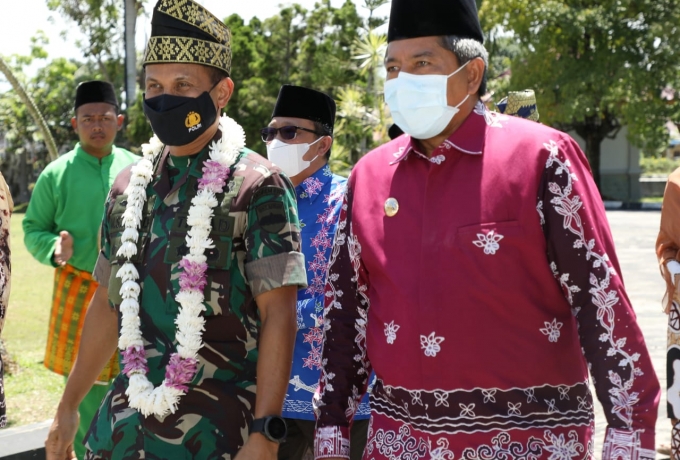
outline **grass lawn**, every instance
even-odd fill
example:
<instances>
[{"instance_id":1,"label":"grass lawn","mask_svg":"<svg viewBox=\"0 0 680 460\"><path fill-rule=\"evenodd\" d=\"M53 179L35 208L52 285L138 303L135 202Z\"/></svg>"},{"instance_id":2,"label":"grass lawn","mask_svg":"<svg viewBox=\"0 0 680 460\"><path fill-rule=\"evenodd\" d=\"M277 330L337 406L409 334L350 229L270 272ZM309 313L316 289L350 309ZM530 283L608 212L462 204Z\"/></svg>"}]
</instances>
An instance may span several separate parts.
<instances>
[{"instance_id":1,"label":"grass lawn","mask_svg":"<svg viewBox=\"0 0 680 460\"><path fill-rule=\"evenodd\" d=\"M46 369L42 364L46 342L53 283L54 269L48 266L40 264L29 254L23 243L23 232L21 224L24 214L14 213L11 220L11 256L12 272L10 301L2 336L10 355L19 365L19 371L12 375L5 375L5 388L7 407L8 426L18 426L46 420L53 417L64 386L64 378Z\"/></svg>"}]
</instances>

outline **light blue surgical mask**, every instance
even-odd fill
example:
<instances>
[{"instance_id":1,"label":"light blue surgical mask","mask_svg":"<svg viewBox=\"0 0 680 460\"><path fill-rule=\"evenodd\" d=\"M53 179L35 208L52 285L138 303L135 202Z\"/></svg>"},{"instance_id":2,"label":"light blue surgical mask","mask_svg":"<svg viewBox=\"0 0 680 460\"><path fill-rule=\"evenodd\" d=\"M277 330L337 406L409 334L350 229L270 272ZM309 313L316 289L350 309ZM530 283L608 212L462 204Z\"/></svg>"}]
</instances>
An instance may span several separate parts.
<instances>
[{"instance_id":1,"label":"light blue surgical mask","mask_svg":"<svg viewBox=\"0 0 680 460\"><path fill-rule=\"evenodd\" d=\"M449 106L447 100L447 83L449 78L463 69L471 61L469 61L449 75L415 75L401 71L397 78L386 81L384 89L385 99L394 121L404 132L417 139L430 139L442 133L454 117L459 111L459 107L469 98L469 94L455 107Z\"/></svg>"}]
</instances>

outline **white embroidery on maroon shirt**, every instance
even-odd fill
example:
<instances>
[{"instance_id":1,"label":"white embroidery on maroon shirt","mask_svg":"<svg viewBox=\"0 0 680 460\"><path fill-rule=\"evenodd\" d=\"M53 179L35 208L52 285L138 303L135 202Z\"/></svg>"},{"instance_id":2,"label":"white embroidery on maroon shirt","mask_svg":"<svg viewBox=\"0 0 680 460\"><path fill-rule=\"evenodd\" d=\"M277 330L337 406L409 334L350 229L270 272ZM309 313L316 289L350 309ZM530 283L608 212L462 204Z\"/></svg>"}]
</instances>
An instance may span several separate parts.
<instances>
[{"instance_id":1,"label":"white embroidery on maroon shirt","mask_svg":"<svg viewBox=\"0 0 680 460\"><path fill-rule=\"evenodd\" d=\"M600 325L605 331L599 338L610 345L606 355L620 357L620 367L629 369L628 375L622 378L620 374L610 369L608 377L611 384L609 391L610 399L613 404L611 412L624 422L627 428L632 428L633 407L639 402L639 393L633 390L635 378L644 374L636 364L640 357L639 353L630 354L625 348L626 338L616 338L615 333L616 320L614 307L620 300L616 290L609 288L612 277L617 275L606 253L601 254L596 251L594 239L587 240L582 219L579 213L583 205L580 197L574 193L573 184L579 178L570 170L571 164L568 159L562 160L559 155L559 147L556 142L552 141L543 144L550 153L546 163L546 169L555 168L554 176L566 175L567 184L563 187L555 182L548 183L548 190L555 196L550 201L557 213L563 217L563 228L576 236L576 240L573 246L576 249L584 249L586 260L591 261L593 269L600 269L600 276L592 270L589 277L591 300L598 310L597 315Z\"/></svg>"},{"instance_id":2,"label":"white embroidery on maroon shirt","mask_svg":"<svg viewBox=\"0 0 680 460\"><path fill-rule=\"evenodd\" d=\"M545 328L540 328L540 332L548 337L549 342L557 342L560 336L560 330L563 325L563 323L557 321L556 317L552 322L544 322Z\"/></svg>"},{"instance_id":3,"label":"white embroidery on maroon shirt","mask_svg":"<svg viewBox=\"0 0 680 460\"><path fill-rule=\"evenodd\" d=\"M433 332L428 336L421 335L420 338L421 344L421 348L425 350L425 355L431 357L436 357L437 353L441 351L440 342L444 341L444 337L439 337L435 336L435 332Z\"/></svg>"},{"instance_id":4,"label":"white embroidery on maroon shirt","mask_svg":"<svg viewBox=\"0 0 680 460\"><path fill-rule=\"evenodd\" d=\"M474 409L476 404L472 403L468 405L467 405L460 403L459 406L461 410L460 415L462 416L475 417Z\"/></svg>"},{"instance_id":5,"label":"white embroidery on maroon shirt","mask_svg":"<svg viewBox=\"0 0 680 460\"><path fill-rule=\"evenodd\" d=\"M489 255L495 255L500 248L499 241L503 239L504 235L496 234L494 229L485 234L483 233L479 233L475 236L479 239L473 242L474 245L484 250L484 254Z\"/></svg>"},{"instance_id":6,"label":"white embroidery on maroon shirt","mask_svg":"<svg viewBox=\"0 0 680 460\"><path fill-rule=\"evenodd\" d=\"M350 449L349 448L349 440L344 438L340 429L340 427L328 426L317 429L315 440L315 458L320 458L332 456L346 457L349 458Z\"/></svg>"},{"instance_id":7,"label":"white embroidery on maroon shirt","mask_svg":"<svg viewBox=\"0 0 680 460\"><path fill-rule=\"evenodd\" d=\"M567 435L568 441L562 432L558 435L549 430L544 430L544 440L531 436L526 444L518 441L513 441L510 434L506 432L501 433L491 439L490 445L481 445L476 448L465 448L461 458L468 460L496 460L500 459L527 460L537 460L541 458L545 458L543 449L550 455L547 460L572 460L576 458L592 458L588 456L583 456L585 449L582 443L578 442L578 432L570 431ZM589 443L588 450L592 449L591 443Z\"/></svg>"},{"instance_id":8,"label":"white embroidery on maroon shirt","mask_svg":"<svg viewBox=\"0 0 680 460\"><path fill-rule=\"evenodd\" d=\"M655 451L641 448L640 435L641 430L633 431L608 428L603 447L603 458L610 459L619 459L653 460L656 456Z\"/></svg>"},{"instance_id":9,"label":"white embroidery on maroon shirt","mask_svg":"<svg viewBox=\"0 0 680 460\"><path fill-rule=\"evenodd\" d=\"M373 433L373 429L370 425L367 435L368 440L365 451L369 459L375 450L381 455L389 460L401 460L405 459L412 460L454 460L454 455L452 451L448 449L449 445L449 441L443 437L435 440L429 437L425 438L421 437L417 438L411 434L411 429L408 425L402 424L398 431L390 430L386 430L382 428Z\"/></svg>"},{"instance_id":10,"label":"white embroidery on maroon shirt","mask_svg":"<svg viewBox=\"0 0 680 460\"><path fill-rule=\"evenodd\" d=\"M487 390L482 390L482 393L484 398L483 402L486 403L491 402L495 403L496 402L495 395L497 391L496 389L491 389Z\"/></svg>"},{"instance_id":11,"label":"white embroidery on maroon shirt","mask_svg":"<svg viewBox=\"0 0 680 460\"><path fill-rule=\"evenodd\" d=\"M577 285L569 285L569 273L558 274L556 263L551 261L550 267L552 272L554 276L559 282L563 292L567 300L572 307L572 314L576 317L581 307L573 307L573 294L582 291Z\"/></svg>"},{"instance_id":12,"label":"white embroidery on maroon shirt","mask_svg":"<svg viewBox=\"0 0 680 460\"><path fill-rule=\"evenodd\" d=\"M435 399L436 400L435 407L442 406L449 407L448 398L450 393L446 392L439 392L435 391L434 393Z\"/></svg>"},{"instance_id":13,"label":"white embroidery on maroon shirt","mask_svg":"<svg viewBox=\"0 0 680 460\"><path fill-rule=\"evenodd\" d=\"M396 334L400 327L399 325L395 325L393 320L392 322L388 323L390 324L385 323L385 328L384 333L385 331L386 339L388 344L393 344L396 339Z\"/></svg>"},{"instance_id":14,"label":"white embroidery on maroon shirt","mask_svg":"<svg viewBox=\"0 0 680 460\"><path fill-rule=\"evenodd\" d=\"M446 159L447 158L443 155L439 155L429 158L429 161L434 164L441 165Z\"/></svg>"},{"instance_id":15,"label":"white embroidery on maroon shirt","mask_svg":"<svg viewBox=\"0 0 680 460\"><path fill-rule=\"evenodd\" d=\"M569 389L567 386L563 385L562 385L558 387L558 390L560 394L560 400L567 399L565 400L570 400L569 396L568 395Z\"/></svg>"},{"instance_id":16,"label":"white embroidery on maroon shirt","mask_svg":"<svg viewBox=\"0 0 680 460\"><path fill-rule=\"evenodd\" d=\"M512 403L508 402L508 415L521 415L521 411L520 410L522 403Z\"/></svg>"}]
</instances>

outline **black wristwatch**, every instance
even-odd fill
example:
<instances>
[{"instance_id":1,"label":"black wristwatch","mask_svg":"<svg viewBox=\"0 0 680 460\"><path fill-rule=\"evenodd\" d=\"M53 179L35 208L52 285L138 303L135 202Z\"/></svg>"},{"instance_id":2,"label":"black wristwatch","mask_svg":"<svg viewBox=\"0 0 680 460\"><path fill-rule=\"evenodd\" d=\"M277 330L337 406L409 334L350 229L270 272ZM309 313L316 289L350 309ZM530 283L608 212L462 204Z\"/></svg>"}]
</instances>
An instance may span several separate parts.
<instances>
[{"instance_id":1,"label":"black wristwatch","mask_svg":"<svg viewBox=\"0 0 680 460\"><path fill-rule=\"evenodd\" d=\"M261 433L269 440L273 442L280 443L286 439L287 431L287 427L284 419L274 415L253 420L250 426L249 433Z\"/></svg>"}]
</instances>

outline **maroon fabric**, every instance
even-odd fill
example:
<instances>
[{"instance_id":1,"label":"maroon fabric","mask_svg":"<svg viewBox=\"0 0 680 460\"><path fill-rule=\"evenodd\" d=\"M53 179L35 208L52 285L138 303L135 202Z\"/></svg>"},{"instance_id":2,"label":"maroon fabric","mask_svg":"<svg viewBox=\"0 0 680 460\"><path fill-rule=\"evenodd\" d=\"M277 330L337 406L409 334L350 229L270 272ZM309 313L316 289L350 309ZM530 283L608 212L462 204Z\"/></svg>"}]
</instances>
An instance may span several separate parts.
<instances>
[{"instance_id":1,"label":"maroon fabric","mask_svg":"<svg viewBox=\"0 0 680 460\"><path fill-rule=\"evenodd\" d=\"M346 455L348 421L373 369L378 380L371 396L372 421L364 459L428 458L519 458L591 458L593 447L593 403L588 387L588 366L609 423L603 459L628 452L631 458L654 458L654 428L660 394L659 385L623 283L604 209L583 153L569 136L536 123L491 113L479 105L459 129L428 158L415 151L409 136L402 136L366 155L353 170L329 268L322 372L318 399L316 458ZM383 208L388 197L399 202L398 213L390 218Z\"/></svg>"}]
</instances>

